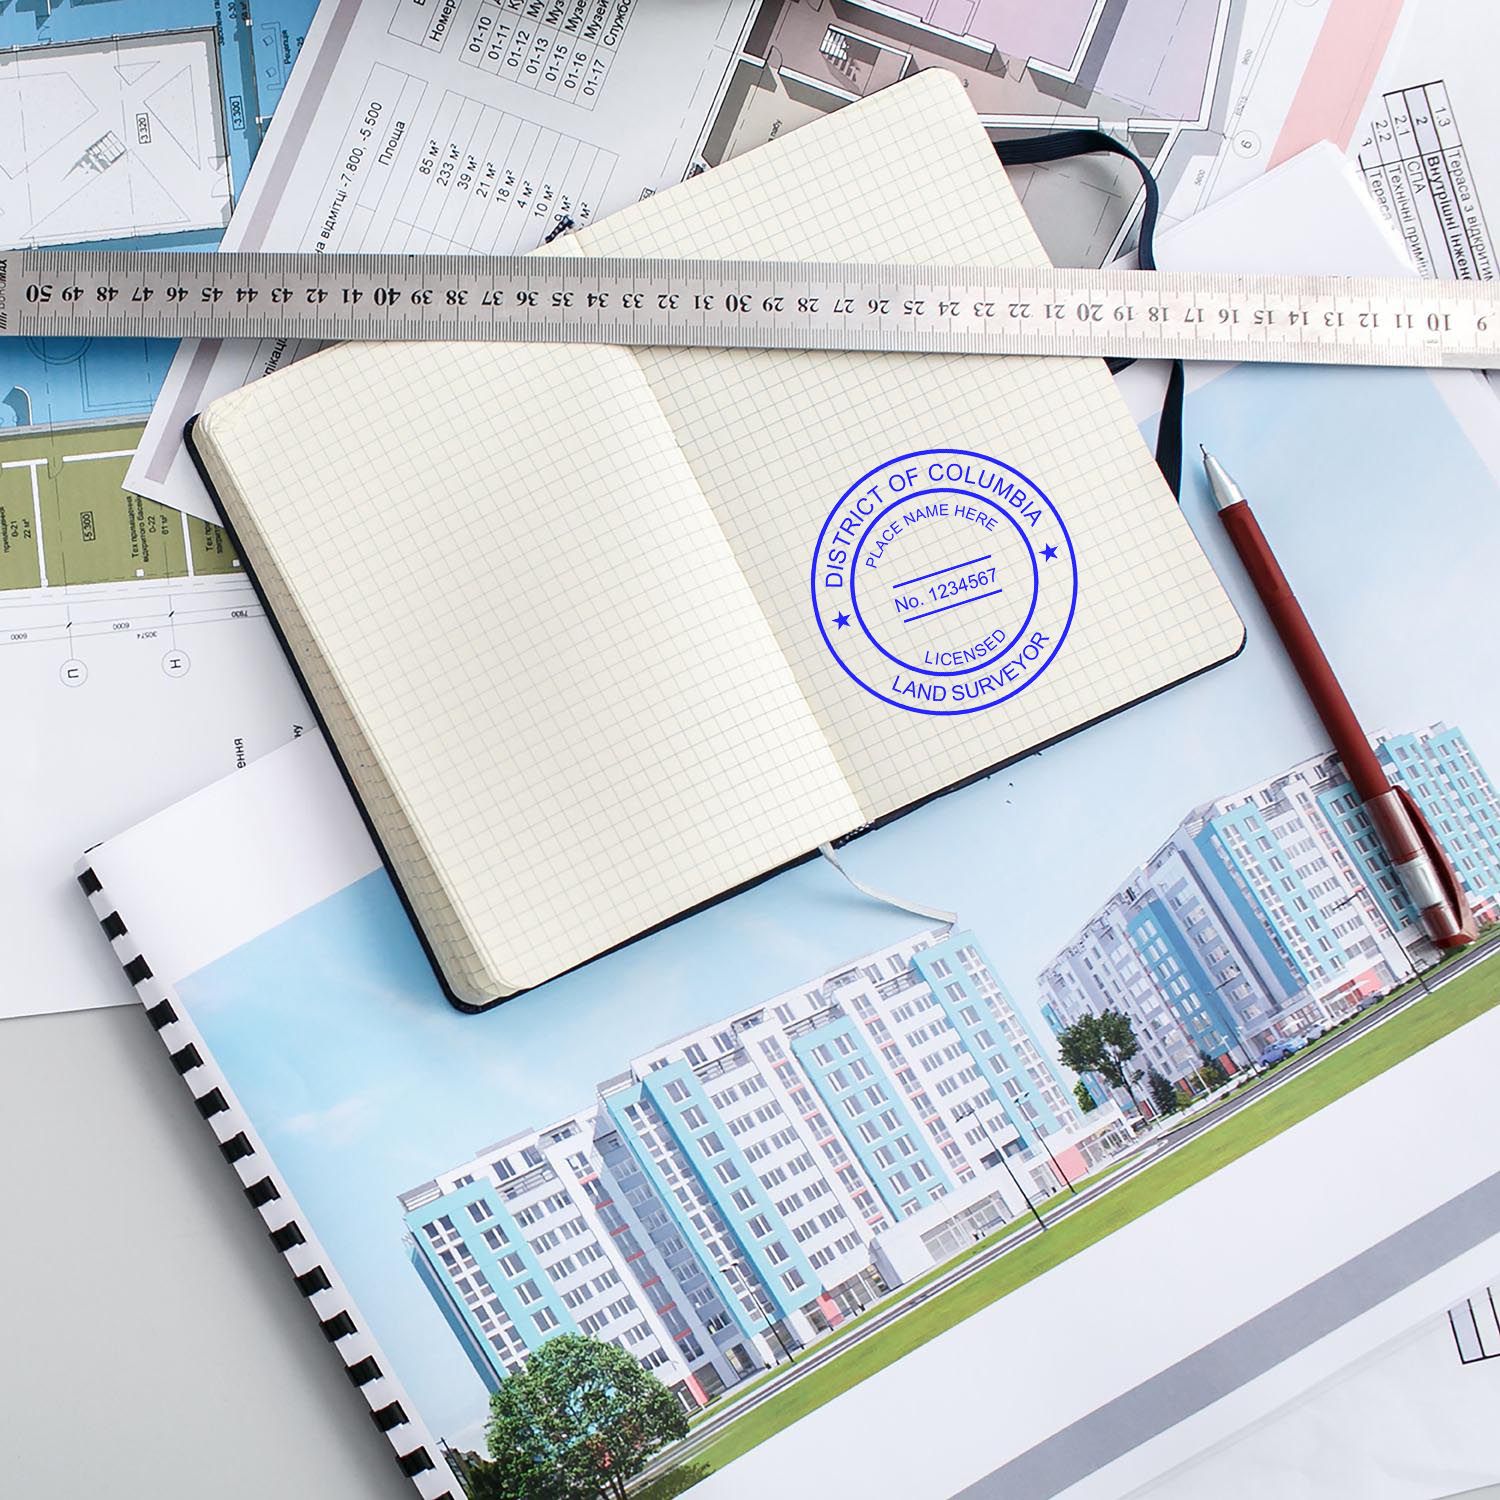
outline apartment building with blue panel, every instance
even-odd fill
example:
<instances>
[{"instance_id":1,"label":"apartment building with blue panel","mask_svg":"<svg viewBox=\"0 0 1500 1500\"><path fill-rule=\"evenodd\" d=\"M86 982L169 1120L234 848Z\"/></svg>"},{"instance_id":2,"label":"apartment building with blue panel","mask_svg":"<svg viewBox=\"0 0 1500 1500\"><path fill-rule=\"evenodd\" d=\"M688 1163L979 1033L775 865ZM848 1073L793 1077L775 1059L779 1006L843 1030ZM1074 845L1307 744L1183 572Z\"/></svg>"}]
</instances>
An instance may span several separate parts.
<instances>
[{"instance_id":1,"label":"apartment building with blue panel","mask_svg":"<svg viewBox=\"0 0 1500 1500\"><path fill-rule=\"evenodd\" d=\"M508 1138L401 1196L408 1254L444 1319L490 1387L521 1367L530 1351L562 1330L616 1342L660 1376L691 1409L854 1315L900 1280L1025 1211L1024 1185L1045 1194L1058 1186L1040 1140L1077 1124L1058 1076L970 932L919 935L636 1056L576 1115ZM900 1230L899 1254L883 1255L881 1245Z\"/></svg>"},{"instance_id":2,"label":"apartment building with blue panel","mask_svg":"<svg viewBox=\"0 0 1500 1500\"><path fill-rule=\"evenodd\" d=\"M1190 815L1145 865L1138 900L1155 911L1152 926L1161 936L1148 968L1196 1053L1214 1058L1230 1069L1253 1062L1252 1041L1273 1025L1285 1002L1298 993L1298 981L1251 905L1240 893L1236 877L1220 855L1221 836L1209 823L1214 809L1203 808Z\"/></svg>"},{"instance_id":3,"label":"apartment building with blue panel","mask_svg":"<svg viewBox=\"0 0 1500 1500\"><path fill-rule=\"evenodd\" d=\"M1129 921L1128 932L1146 967L1185 1032L1190 1045L1201 1055L1217 1058L1232 1053L1238 1032L1184 925L1160 897L1146 900Z\"/></svg>"},{"instance_id":4,"label":"apartment building with blue panel","mask_svg":"<svg viewBox=\"0 0 1500 1500\"><path fill-rule=\"evenodd\" d=\"M1416 733L1382 736L1376 751L1395 778L1403 784L1429 818L1477 909L1489 920L1500 910L1500 796L1462 730L1438 722Z\"/></svg>"},{"instance_id":5,"label":"apartment building with blue panel","mask_svg":"<svg viewBox=\"0 0 1500 1500\"><path fill-rule=\"evenodd\" d=\"M681 1057L650 1070L635 1087L605 1096L604 1105L646 1174L657 1183L662 1204L700 1248L700 1260L723 1294L732 1316L748 1336L763 1327L769 1308L777 1321L787 1319L807 1301L814 1274L773 1202L770 1189L750 1164L694 1069ZM724 1077L725 1071L704 1070L711 1077Z\"/></svg>"},{"instance_id":6,"label":"apartment building with blue panel","mask_svg":"<svg viewBox=\"0 0 1500 1500\"><path fill-rule=\"evenodd\" d=\"M1059 1078L1022 1013L1015 1005L969 933L959 933L913 957L913 968L926 984L966 1050L1002 1099L1007 1119L1017 1133L1023 1155L1033 1153L1041 1137L1065 1130L1076 1117Z\"/></svg>"},{"instance_id":7,"label":"apartment building with blue panel","mask_svg":"<svg viewBox=\"0 0 1500 1500\"><path fill-rule=\"evenodd\" d=\"M1425 939L1336 756L1325 754L1301 762L1282 774L1192 810L1144 864L1136 868L1039 976L1043 1015L1058 1032L1086 1013L1118 1008L1130 1017L1142 1044L1141 1073L1151 1067L1191 1087L1198 1053L1217 1056L1229 1067L1242 1066L1272 1040L1347 1016L1360 1001L1408 977ZM1415 732L1377 737L1377 754L1429 815L1482 917L1500 915L1500 801L1462 732L1437 723Z\"/></svg>"},{"instance_id":8,"label":"apartment building with blue panel","mask_svg":"<svg viewBox=\"0 0 1500 1500\"><path fill-rule=\"evenodd\" d=\"M940 1165L935 1150L914 1123L905 1100L886 1087L883 1068L855 1017L846 1014L791 1038L791 1049L894 1219L908 1215L948 1194L953 1185Z\"/></svg>"},{"instance_id":9,"label":"apartment building with blue panel","mask_svg":"<svg viewBox=\"0 0 1500 1500\"><path fill-rule=\"evenodd\" d=\"M1316 813L1315 790L1324 776L1319 761L1310 761L1257 787L1194 809L1142 866L1138 867L1039 977L1045 1013L1062 1029L1087 1011L1120 1010L1130 1018L1141 1043L1140 1080L1152 1069L1194 1092L1204 1088L1197 1071L1205 1054L1231 1071L1251 1065L1270 1041L1346 1015L1363 996L1389 986L1401 972L1401 951L1340 856L1333 832ZM1128 1095L1109 1090L1116 1102L1129 1108ZM1089 1080L1096 1095L1105 1085Z\"/></svg>"},{"instance_id":10,"label":"apartment building with blue panel","mask_svg":"<svg viewBox=\"0 0 1500 1500\"><path fill-rule=\"evenodd\" d=\"M604 1227L614 1237L641 1290L672 1336L671 1349L690 1370L689 1383L702 1385L711 1393L725 1370L742 1371L756 1367L755 1358L736 1341L742 1328L731 1315L730 1302L712 1275L710 1259L702 1254L694 1223L685 1228L640 1165L639 1157L617 1130L610 1130L600 1114L594 1115L595 1135L569 1161L588 1161L592 1179L582 1182ZM579 1330L592 1336L609 1331L597 1317L584 1317ZM703 1364L705 1347L713 1357ZM630 1244L633 1215L635 1244Z\"/></svg>"},{"instance_id":11,"label":"apartment building with blue panel","mask_svg":"<svg viewBox=\"0 0 1500 1500\"><path fill-rule=\"evenodd\" d=\"M750 1353L727 1354L714 1337L731 1323L712 1290L704 1295L701 1263L680 1240L658 1231L652 1216L660 1207L655 1191L640 1192L605 1113L596 1106L539 1132L528 1131L486 1148L473 1159L401 1196L409 1256L472 1363L487 1365L486 1383L492 1385L522 1367L531 1351L559 1332L580 1332L616 1343L675 1388L688 1406L701 1405L739 1369L760 1368Z\"/></svg>"},{"instance_id":12,"label":"apartment building with blue panel","mask_svg":"<svg viewBox=\"0 0 1500 1500\"><path fill-rule=\"evenodd\" d=\"M1212 818L1201 814L1189 817L1173 839L1180 843L1185 833L1194 868L1201 873L1205 900L1211 901L1235 935L1242 959L1254 974L1257 990L1274 1009L1297 992L1305 979L1273 925L1266 920L1265 908L1254 900L1243 877L1230 856L1226 832ZM1235 998L1243 1000L1249 997L1240 989Z\"/></svg>"},{"instance_id":13,"label":"apartment building with blue panel","mask_svg":"<svg viewBox=\"0 0 1500 1500\"><path fill-rule=\"evenodd\" d=\"M1282 965L1291 972L1296 991L1316 986L1328 977L1331 965L1341 961L1343 951L1331 933L1331 923L1317 899L1310 894L1294 845L1314 836L1301 810L1294 807L1284 787L1273 783L1265 795L1208 814L1202 824L1228 874L1228 889L1251 914L1252 929L1265 934Z\"/></svg>"},{"instance_id":14,"label":"apartment building with blue panel","mask_svg":"<svg viewBox=\"0 0 1500 1500\"><path fill-rule=\"evenodd\" d=\"M1199 1064L1197 1053L1166 991L1157 983L1130 929L1142 902L1151 892L1144 869L1139 869L1098 909L1037 977L1044 1018L1059 1033L1086 1015L1117 1011L1130 1018L1139 1049L1129 1068L1138 1076L1131 1090L1113 1090L1098 1074L1086 1074L1086 1083L1096 1100L1110 1100L1131 1111L1145 1094L1144 1081L1153 1069L1172 1081L1190 1077Z\"/></svg>"},{"instance_id":15,"label":"apartment building with blue panel","mask_svg":"<svg viewBox=\"0 0 1500 1500\"><path fill-rule=\"evenodd\" d=\"M1415 799L1449 856L1477 914L1489 921L1500 915L1500 799L1462 730L1438 723L1414 732L1378 736L1375 751L1388 773ZM1420 919L1383 854L1369 819L1351 785L1340 777L1319 794L1323 814L1338 833L1346 853L1379 904L1384 920L1416 941L1421 937Z\"/></svg>"},{"instance_id":16,"label":"apartment building with blue panel","mask_svg":"<svg viewBox=\"0 0 1500 1500\"><path fill-rule=\"evenodd\" d=\"M496 1370L494 1360L477 1333L450 1283L441 1276L427 1256L413 1243L408 1246L408 1257L418 1275L482 1382L491 1391L499 1388L501 1376ZM435 1221L435 1227L442 1227L440 1221Z\"/></svg>"},{"instance_id":17,"label":"apartment building with blue panel","mask_svg":"<svg viewBox=\"0 0 1500 1500\"><path fill-rule=\"evenodd\" d=\"M424 1213L422 1207L407 1210L406 1224L429 1269L443 1268L452 1273L443 1283L451 1291L443 1312L464 1325L466 1353L492 1348L505 1368L518 1368L528 1349L549 1335L573 1323L541 1261L539 1250L547 1246L544 1237L527 1235L525 1226L563 1213L567 1202L524 1193L525 1186L542 1186L523 1177L520 1198L536 1197L511 1210L515 1196L501 1196L498 1183L472 1177L456 1182L441 1198L441 1212Z\"/></svg>"}]
</instances>

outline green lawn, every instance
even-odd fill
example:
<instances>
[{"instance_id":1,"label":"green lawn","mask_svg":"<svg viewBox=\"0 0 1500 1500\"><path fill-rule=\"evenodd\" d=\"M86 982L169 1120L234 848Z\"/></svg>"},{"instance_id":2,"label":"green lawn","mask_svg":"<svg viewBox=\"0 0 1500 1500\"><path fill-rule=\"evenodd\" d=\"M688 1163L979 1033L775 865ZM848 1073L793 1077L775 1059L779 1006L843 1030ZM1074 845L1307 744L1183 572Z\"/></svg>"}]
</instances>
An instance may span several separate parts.
<instances>
[{"instance_id":1,"label":"green lawn","mask_svg":"<svg viewBox=\"0 0 1500 1500\"><path fill-rule=\"evenodd\" d=\"M1029 1214L1012 1221L920 1276L899 1287L900 1294L908 1295L942 1276L1030 1222ZM736 1385L722 1398L701 1411L690 1420L691 1427L722 1411L721 1401L738 1400L785 1371L783 1367L775 1367ZM834 1332L819 1340L815 1347L820 1351L882 1313L887 1298L855 1317L847 1320ZM1095 1185L1117 1172L1135 1158L1133 1150L1130 1155L1113 1162L1088 1176L1076 1179L1073 1187L1081 1190ZM1033 1200L1044 1220L1053 1209L1065 1206L1070 1195L1066 1188L1060 1188L1046 1200ZM663 1495L652 1489L646 1492L650 1500L663 1500Z\"/></svg>"},{"instance_id":2,"label":"green lawn","mask_svg":"<svg viewBox=\"0 0 1500 1500\"><path fill-rule=\"evenodd\" d=\"M680 1471L666 1475L641 1492L638 1500L664 1500L683 1491L683 1481L696 1482L916 1348L1243 1155L1499 1003L1500 971L1492 957L1362 1036L1110 1192L840 1355L740 1419Z\"/></svg>"}]
</instances>

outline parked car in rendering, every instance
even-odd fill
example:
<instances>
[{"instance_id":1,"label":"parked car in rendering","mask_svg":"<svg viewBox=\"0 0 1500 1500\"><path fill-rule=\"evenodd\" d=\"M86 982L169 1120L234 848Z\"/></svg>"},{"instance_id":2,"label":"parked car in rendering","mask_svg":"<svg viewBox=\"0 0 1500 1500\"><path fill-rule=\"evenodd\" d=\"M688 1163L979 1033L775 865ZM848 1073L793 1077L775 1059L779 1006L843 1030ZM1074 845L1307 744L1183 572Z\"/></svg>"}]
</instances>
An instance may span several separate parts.
<instances>
[{"instance_id":1,"label":"parked car in rendering","mask_svg":"<svg viewBox=\"0 0 1500 1500\"><path fill-rule=\"evenodd\" d=\"M1257 1060L1256 1067L1261 1070L1273 1067L1292 1055L1295 1050L1287 1041L1278 1041L1265 1049Z\"/></svg>"}]
</instances>

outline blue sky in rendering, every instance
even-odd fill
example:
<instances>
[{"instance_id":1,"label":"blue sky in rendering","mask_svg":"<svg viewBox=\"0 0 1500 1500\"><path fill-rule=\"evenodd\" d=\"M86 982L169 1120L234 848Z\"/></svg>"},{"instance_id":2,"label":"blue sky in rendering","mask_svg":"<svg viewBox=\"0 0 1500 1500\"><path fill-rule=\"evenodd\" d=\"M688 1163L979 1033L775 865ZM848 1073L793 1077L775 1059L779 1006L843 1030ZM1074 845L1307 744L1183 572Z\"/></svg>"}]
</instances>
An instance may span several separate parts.
<instances>
[{"instance_id":1,"label":"blue sky in rendering","mask_svg":"<svg viewBox=\"0 0 1500 1500\"><path fill-rule=\"evenodd\" d=\"M476 1445L484 1392L403 1256L398 1195L520 1127L540 1124L588 1101L595 1083L656 1042L781 991L927 924L862 900L821 863L802 867L483 1017L459 1016L443 1003L383 875L371 877L191 977L181 994L397 1369L438 1434ZM1461 726L1490 770L1500 773L1500 588L1500 494L1426 376L1409 372L1239 367L1189 398L1188 449L1206 441L1244 486L1367 726L1409 729L1439 719ZM957 910L1035 1025L1035 974L1136 864L1146 858L1194 804L1268 776L1326 747L1214 518L1194 464L1183 504L1246 619L1250 643L1237 661L858 841L843 853L852 870L877 887Z\"/></svg>"}]
</instances>

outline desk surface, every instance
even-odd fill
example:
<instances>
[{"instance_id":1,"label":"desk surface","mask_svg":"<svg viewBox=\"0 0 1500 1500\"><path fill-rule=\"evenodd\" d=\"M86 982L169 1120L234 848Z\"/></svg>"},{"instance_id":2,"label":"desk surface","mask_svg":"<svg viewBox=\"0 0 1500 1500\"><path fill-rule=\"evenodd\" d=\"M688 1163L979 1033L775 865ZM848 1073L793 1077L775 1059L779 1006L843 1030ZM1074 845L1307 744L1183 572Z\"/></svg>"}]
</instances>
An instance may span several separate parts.
<instances>
[{"instance_id":1,"label":"desk surface","mask_svg":"<svg viewBox=\"0 0 1500 1500\"><path fill-rule=\"evenodd\" d=\"M317 1496L321 1500L409 1500L413 1492L292 1287L283 1263L239 1193L141 1012L128 1008L8 1021L0 1029L0 1168L7 1232L0 1236L0 1491L37 1500L73 1500L88 1495L183 1500L265 1500L272 1496Z\"/></svg>"}]
</instances>

